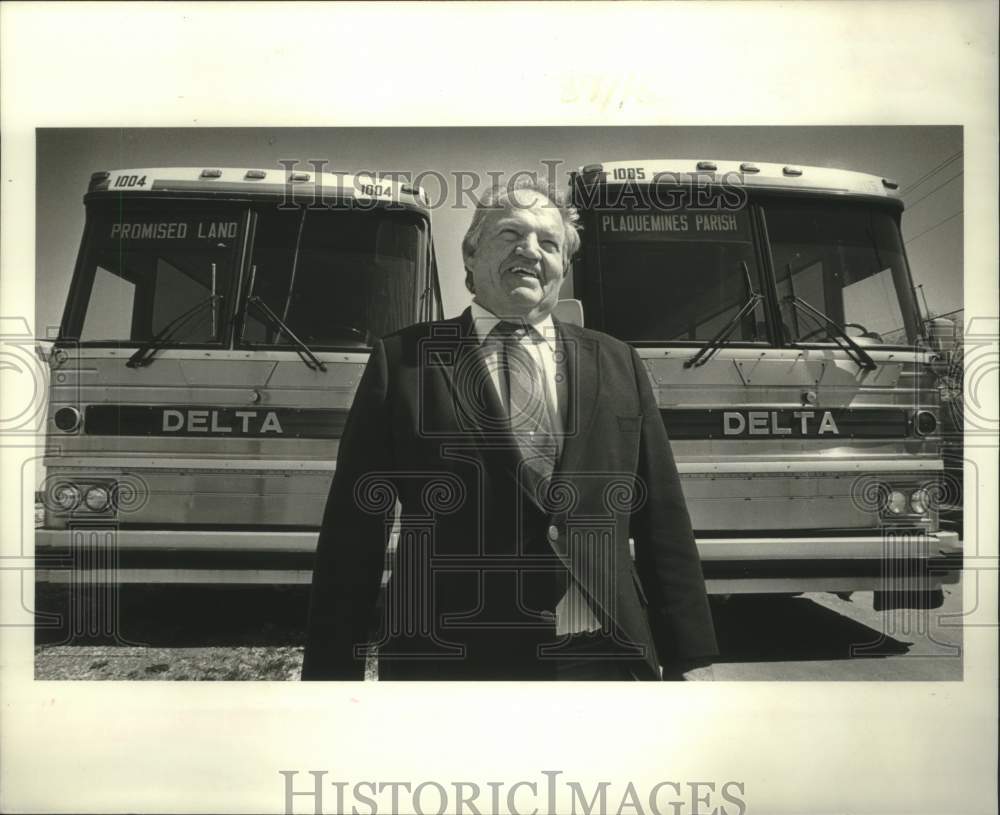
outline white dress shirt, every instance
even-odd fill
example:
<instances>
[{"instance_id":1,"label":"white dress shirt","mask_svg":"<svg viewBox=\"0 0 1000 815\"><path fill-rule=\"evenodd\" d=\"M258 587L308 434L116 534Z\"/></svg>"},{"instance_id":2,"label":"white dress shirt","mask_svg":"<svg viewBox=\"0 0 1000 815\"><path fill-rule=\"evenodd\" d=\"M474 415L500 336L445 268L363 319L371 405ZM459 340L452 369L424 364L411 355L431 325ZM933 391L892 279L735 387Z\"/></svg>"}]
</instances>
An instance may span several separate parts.
<instances>
[{"instance_id":1,"label":"white dress shirt","mask_svg":"<svg viewBox=\"0 0 1000 815\"><path fill-rule=\"evenodd\" d=\"M544 380L544 391L548 399L557 435L563 433L556 380L557 368L555 353L557 349L557 333L551 316L547 316L542 320L532 325L537 333L528 331L519 340L520 345L529 352ZM570 575L566 593L558 603L555 611L557 636L598 630L600 626L576 581ZM475 334L498 396L503 399L498 356L500 352L500 343L485 343L495 325L502 320L474 301L471 310Z\"/></svg>"}]
</instances>

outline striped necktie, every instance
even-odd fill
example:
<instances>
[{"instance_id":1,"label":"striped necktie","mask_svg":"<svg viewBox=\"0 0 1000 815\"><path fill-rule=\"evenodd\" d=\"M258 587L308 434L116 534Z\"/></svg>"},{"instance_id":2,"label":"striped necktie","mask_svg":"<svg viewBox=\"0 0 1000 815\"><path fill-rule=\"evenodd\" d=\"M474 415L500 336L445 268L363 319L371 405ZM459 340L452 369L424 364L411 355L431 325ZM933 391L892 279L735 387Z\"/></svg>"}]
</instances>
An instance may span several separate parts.
<instances>
[{"instance_id":1,"label":"striped necktie","mask_svg":"<svg viewBox=\"0 0 1000 815\"><path fill-rule=\"evenodd\" d=\"M517 444L533 489L539 490L552 475L559 457L560 443L543 373L522 341L534 328L512 322L500 321L491 332L491 336L501 343L501 351L498 356L502 401L506 408L512 434Z\"/></svg>"},{"instance_id":2,"label":"striped necktie","mask_svg":"<svg viewBox=\"0 0 1000 815\"><path fill-rule=\"evenodd\" d=\"M552 476L561 452L561 437L556 431L560 424L554 415L542 369L522 340L541 339L535 328L501 320L489 335L502 344L498 359L502 402L506 409L511 433L518 447L522 462L518 476L529 490L544 506ZM554 611L558 602L566 593L568 577L564 568L559 567L533 569L524 574L524 598L530 609ZM526 552L552 558L551 542L544 535L528 534L525 539Z\"/></svg>"}]
</instances>

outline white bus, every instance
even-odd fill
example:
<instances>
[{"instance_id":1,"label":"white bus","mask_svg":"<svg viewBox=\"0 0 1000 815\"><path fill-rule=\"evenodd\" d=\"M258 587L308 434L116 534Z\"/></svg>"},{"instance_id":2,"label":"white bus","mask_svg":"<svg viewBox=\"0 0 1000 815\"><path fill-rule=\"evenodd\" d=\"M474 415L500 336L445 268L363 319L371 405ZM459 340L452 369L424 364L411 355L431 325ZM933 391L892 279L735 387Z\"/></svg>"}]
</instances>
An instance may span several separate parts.
<instances>
[{"instance_id":1,"label":"white bus","mask_svg":"<svg viewBox=\"0 0 1000 815\"><path fill-rule=\"evenodd\" d=\"M734 161L669 159L608 162L586 166L571 175L571 195L581 212L583 246L573 274L574 296L582 302L587 324L633 344L647 366L677 460L711 594L873 590L884 607L936 604L942 583L957 581L962 562L959 534L939 528L937 506L944 501L941 419L937 382L938 353L927 343L899 230L903 204L894 181L852 171Z\"/></svg>"},{"instance_id":2,"label":"white bus","mask_svg":"<svg viewBox=\"0 0 1000 815\"><path fill-rule=\"evenodd\" d=\"M51 350L43 527L35 531L39 581L100 585L131 583L246 584L309 583L317 534L336 460L339 438L373 339L412 323L439 317L441 309L426 195L419 189L399 183L326 173L189 167L133 169L94 173L86 198L86 226L58 339Z\"/></svg>"}]
</instances>

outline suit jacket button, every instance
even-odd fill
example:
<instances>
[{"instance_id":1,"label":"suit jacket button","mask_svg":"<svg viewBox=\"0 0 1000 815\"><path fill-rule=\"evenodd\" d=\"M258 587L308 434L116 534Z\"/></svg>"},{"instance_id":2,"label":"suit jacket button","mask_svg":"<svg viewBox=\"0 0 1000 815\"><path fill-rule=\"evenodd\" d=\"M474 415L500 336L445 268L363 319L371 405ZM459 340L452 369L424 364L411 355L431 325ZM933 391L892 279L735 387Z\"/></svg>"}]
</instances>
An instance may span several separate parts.
<instances>
[{"instance_id":1,"label":"suit jacket button","mask_svg":"<svg viewBox=\"0 0 1000 815\"><path fill-rule=\"evenodd\" d=\"M550 525L547 532L549 540L554 542L559 539L559 530L556 525Z\"/></svg>"}]
</instances>

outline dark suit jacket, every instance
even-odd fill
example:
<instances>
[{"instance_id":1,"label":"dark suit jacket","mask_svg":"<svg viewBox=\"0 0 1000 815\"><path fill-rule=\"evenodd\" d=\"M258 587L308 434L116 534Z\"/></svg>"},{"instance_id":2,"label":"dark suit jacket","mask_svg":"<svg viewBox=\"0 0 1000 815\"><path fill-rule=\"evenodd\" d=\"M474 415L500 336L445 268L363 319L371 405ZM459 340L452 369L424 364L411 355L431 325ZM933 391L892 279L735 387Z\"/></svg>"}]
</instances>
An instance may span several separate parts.
<instances>
[{"instance_id":1,"label":"dark suit jacket","mask_svg":"<svg viewBox=\"0 0 1000 815\"><path fill-rule=\"evenodd\" d=\"M557 327L569 392L561 457L549 491L538 495L520 476L520 459L472 332L470 311L455 319L413 326L376 342L347 421L316 553L303 679L361 679L364 672L363 644L375 638L379 642L380 669L395 678L519 678L516 663L538 647L539 632L552 626L525 604L523 563L564 567L582 588L591 610L627 656L638 657L648 679L658 677L658 668L710 661L716 644L699 558L671 450L645 368L632 348L604 334L559 322ZM397 499L399 541L380 631L371 628ZM634 538L634 563L628 547Z\"/></svg>"}]
</instances>

